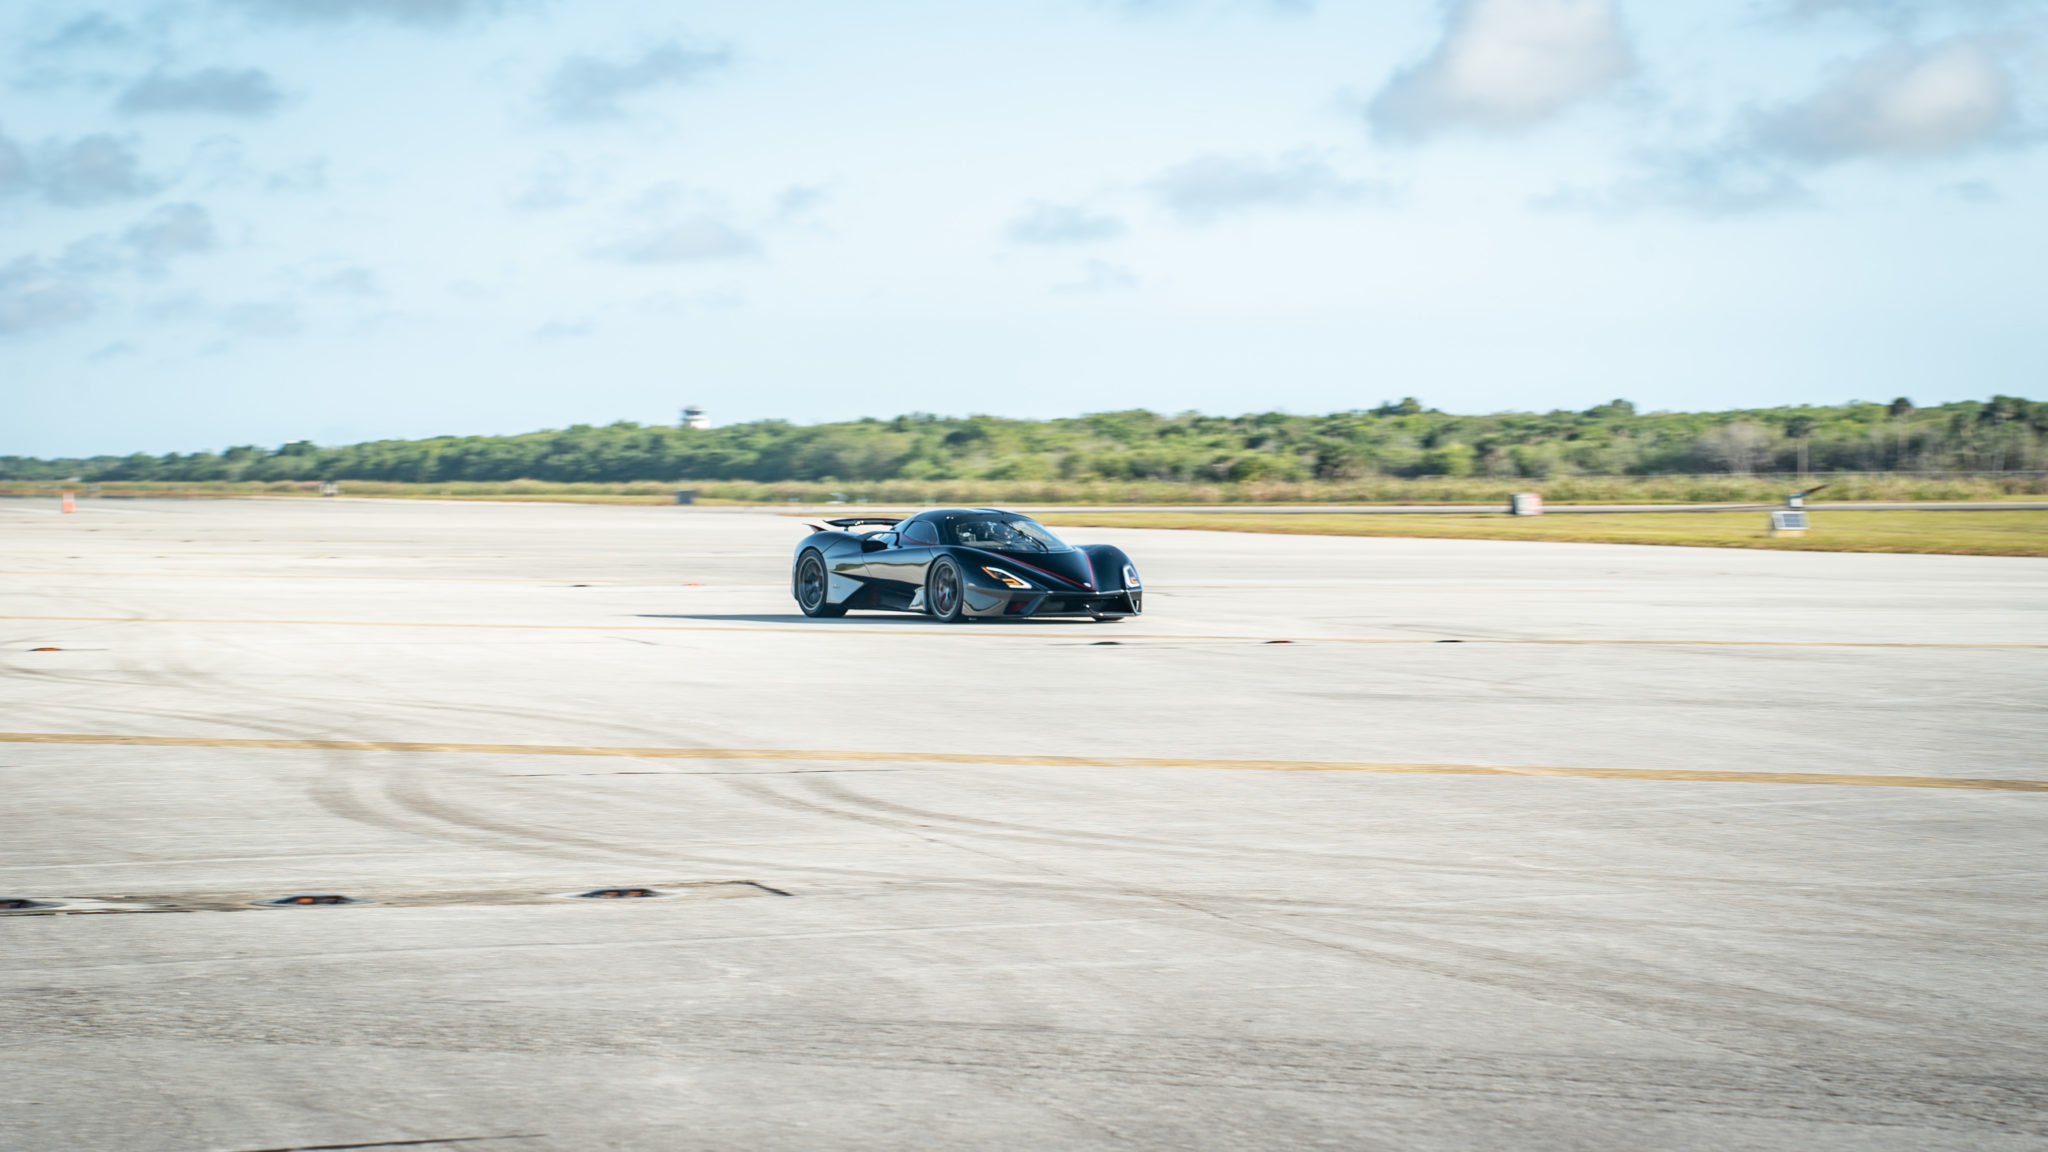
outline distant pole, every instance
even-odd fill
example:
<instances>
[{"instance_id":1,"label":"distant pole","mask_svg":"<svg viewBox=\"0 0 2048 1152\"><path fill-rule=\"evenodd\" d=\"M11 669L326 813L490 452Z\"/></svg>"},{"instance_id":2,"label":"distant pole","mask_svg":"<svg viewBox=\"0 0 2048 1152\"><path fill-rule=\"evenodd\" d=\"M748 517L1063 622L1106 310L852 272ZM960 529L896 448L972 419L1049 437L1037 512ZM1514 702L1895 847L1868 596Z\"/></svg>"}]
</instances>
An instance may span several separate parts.
<instances>
[{"instance_id":1,"label":"distant pole","mask_svg":"<svg viewBox=\"0 0 2048 1152\"><path fill-rule=\"evenodd\" d=\"M1798 414L1786 422L1785 431L1796 443L1796 458L1799 476L1803 479L1808 476L1810 469L1810 439L1816 429L1816 422L1810 417Z\"/></svg>"}]
</instances>

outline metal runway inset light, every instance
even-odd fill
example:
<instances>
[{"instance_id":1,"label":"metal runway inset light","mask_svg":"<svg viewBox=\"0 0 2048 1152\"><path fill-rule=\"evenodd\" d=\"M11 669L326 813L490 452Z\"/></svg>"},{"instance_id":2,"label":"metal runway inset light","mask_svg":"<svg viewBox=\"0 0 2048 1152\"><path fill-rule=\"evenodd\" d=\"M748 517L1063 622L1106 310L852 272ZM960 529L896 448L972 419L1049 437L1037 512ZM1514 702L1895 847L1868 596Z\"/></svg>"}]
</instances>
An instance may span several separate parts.
<instances>
[{"instance_id":1,"label":"metal runway inset light","mask_svg":"<svg viewBox=\"0 0 2048 1152\"><path fill-rule=\"evenodd\" d=\"M275 907L318 906L348 905L369 902L365 900L334 893L301 893L255 902L258 906Z\"/></svg>"},{"instance_id":2,"label":"metal runway inset light","mask_svg":"<svg viewBox=\"0 0 2048 1152\"><path fill-rule=\"evenodd\" d=\"M583 899L616 899L655 898L664 894L653 889L640 887L620 887L616 888L599 888L577 894L574 898Z\"/></svg>"},{"instance_id":3,"label":"metal runway inset light","mask_svg":"<svg viewBox=\"0 0 2048 1152\"><path fill-rule=\"evenodd\" d=\"M21 911L61 907L61 903L24 898L0 898L0 911Z\"/></svg>"}]
</instances>

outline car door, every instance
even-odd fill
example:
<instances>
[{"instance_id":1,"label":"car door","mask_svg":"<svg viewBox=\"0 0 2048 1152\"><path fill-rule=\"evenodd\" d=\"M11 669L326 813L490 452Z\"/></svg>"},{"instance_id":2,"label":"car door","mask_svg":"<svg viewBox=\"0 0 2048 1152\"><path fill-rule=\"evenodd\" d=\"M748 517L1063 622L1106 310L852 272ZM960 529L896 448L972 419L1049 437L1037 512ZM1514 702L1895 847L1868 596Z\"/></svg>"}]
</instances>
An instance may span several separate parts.
<instances>
[{"instance_id":1,"label":"car door","mask_svg":"<svg viewBox=\"0 0 2048 1152\"><path fill-rule=\"evenodd\" d=\"M867 572L869 579L880 584L885 591L908 598L921 589L938 540L936 529L932 522L920 520L902 524L893 536L891 546L868 554Z\"/></svg>"}]
</instances>

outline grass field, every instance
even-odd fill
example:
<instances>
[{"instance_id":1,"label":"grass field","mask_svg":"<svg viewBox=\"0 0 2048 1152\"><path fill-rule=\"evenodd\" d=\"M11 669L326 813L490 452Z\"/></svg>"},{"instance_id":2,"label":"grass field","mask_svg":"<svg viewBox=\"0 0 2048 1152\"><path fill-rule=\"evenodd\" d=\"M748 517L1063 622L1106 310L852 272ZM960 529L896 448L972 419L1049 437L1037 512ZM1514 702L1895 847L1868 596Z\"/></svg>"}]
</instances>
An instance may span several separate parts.
<instances>
[{"instance_id":1,"label":"grass field","mask_svg":"<svg viewBox=\"0 0 2048 1152\"><path fill-rule=\"evenodd\" d=\"M1503 514L1288 514L1181 512L1169 505L1197 495L1215 503L1357 500L1362 494L1393 502L1502 501L1497 482L1388 481L1368 494L1333 486L1183 486L1164 500L1156 487L1043 491L1043 486L964 485L1005 491L940 491L872 493L876 502L906 506L995 504L1036 510L1049 524L1302 534L1504 539L1836 551L2048 556L2048 511L1821 511L1813 513L1814 529L1804 538L1770 538L1765 511L1554 515L1521 519ZM350 497L639 504L672 504L673 484L565 484L519 481L496 484L405 484L344 481L341 492ZM1583 477L1569 483L1522 483L1519 488L1587 502L1773 501L1784 483L1763 477ZM2039 477L1933 479L1905 475L1844 478L1825 498L1874 500L2038 500ZM0 497L55 498L59 490L76 487L81 498L181 497L186 498L318 497L319 482L229 483L107 483L95 494L84 486L0 481ZM701 487L700 502L722 504L822 503L828 493L817 486L726 485ZM1138 512L1061 512L1056 505L1091 498L1109 502L1150 502L1169 506Z\"/></svg>"},{"instance_id":2,"label":"grass field","mask_svg":"<svg viewBox=\"0 0 2048 1152\"><path fill-rule=\"evenodd\" d=\"M1829 487L1818 499L1833 501L1973 501L2038 499L2048 492L2048 474L2019 473L1946 476L1903 473L1865 473L1820 477L1711 475L1563 476L1549 479L1389 477L1306 483L1033 482L996 480L852 482L639 481L622 483L564 483L537 481L411 483L341 480L340 495L352 497L648 504L671 504L675 488L696 490L699 504L823 504L843 495L852 504L903 506L1199 505L1208 504L1506 504L1512 492L1535 492L1551 503L1775 503L1792 490L1827 481ZM318 497L319 481L107 482L95 485L34 481L0 481L0 496L55 496L60 490L75 489L83 496L214 498L257 496Z\"/></svg>"},{"instance_id":3,"label":"grass field","mask_svg":"<svg viewBox=\"0 0 2048 1152\"><path fill-rule=\"evenodd\" d=\"M1199 513L1160 511L1091 514L1042 509L1041 518L1054 527L1119 527L1325 535L1498 539L1830 551L2048 556L2048 511L1828 511L1811 513L1812 530L1803 537L1769 537L1765 511L1591 514L1521 517L1503 515L1427 515Z\"/></svg>"}]
</instances>

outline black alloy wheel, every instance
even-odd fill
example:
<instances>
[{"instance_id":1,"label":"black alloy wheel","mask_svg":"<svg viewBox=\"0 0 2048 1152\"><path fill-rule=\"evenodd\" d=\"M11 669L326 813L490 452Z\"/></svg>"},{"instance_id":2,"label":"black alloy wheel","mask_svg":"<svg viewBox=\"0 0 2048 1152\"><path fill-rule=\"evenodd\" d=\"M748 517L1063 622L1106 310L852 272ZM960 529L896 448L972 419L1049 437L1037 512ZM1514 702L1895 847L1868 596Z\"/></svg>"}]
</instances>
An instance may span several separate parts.
<instances>
[{"instance_id":1,"label":"black alloy wheel","mask_svg":"<svg viewBox=\"0 0 2048 1152\"><path fill-rule=\"evenodd\" d=\"M843 616L847 610L846 606L832 604L827 601L827 575L821 555L814 551L807 551L798 562L795 581L795 593L801 610L809 617L828 618Z\"/></svg>"},{"instance_id":2,"label":"black alloy wheel","mask_svg":"<svg viewBox=\"0 0 2048 1152\"><path fill-rule=\"evenodd\" d=\"M965 620L964 587L960 571L952 560L943 558L932 564L926 587L926 604L929 612L941 622L954 623Z\"/></svg>"}]
</instances>

